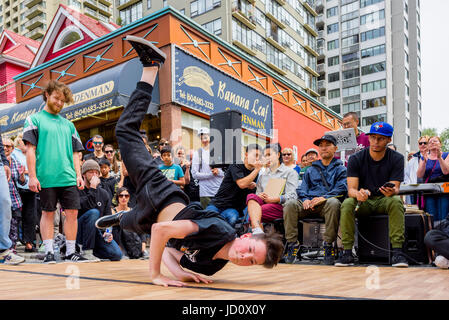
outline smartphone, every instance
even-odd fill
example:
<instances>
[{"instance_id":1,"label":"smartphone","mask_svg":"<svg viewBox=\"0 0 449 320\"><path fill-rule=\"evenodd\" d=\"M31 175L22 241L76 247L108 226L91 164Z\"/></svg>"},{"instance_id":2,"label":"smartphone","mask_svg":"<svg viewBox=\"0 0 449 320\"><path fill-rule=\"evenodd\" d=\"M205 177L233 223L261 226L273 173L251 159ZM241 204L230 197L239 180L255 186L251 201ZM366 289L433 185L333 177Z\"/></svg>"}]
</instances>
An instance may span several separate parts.
<instances>
[{"instance_id":1,"label":"smartphone","mask_svg":"<svg viewBox=\"0 0 449 320\"><path fill-rule=\"evenodd\" d=\"M394 188L395 186L396 185L390 182L386 182L383 186L383 187L390 188Z\"/></svg>"}]
</instances>

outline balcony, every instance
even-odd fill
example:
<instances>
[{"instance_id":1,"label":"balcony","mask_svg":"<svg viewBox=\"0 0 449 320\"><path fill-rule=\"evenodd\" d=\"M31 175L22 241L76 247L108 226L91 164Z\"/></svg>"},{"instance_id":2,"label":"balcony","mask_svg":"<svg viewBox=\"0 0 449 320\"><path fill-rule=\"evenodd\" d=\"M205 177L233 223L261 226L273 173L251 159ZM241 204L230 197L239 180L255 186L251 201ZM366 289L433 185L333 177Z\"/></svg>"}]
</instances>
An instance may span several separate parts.
<instances>
[{"instance_id":1,"label":"balcony","mask_svg":"<svg viewBox=\"0 0 449 320\"><path fill-rule=\"evenodd\" d=\"M321 75L318 73L309 66L305 66L304 69L313 75L313 76L318 77Z\"/></svg>"},{"instance_id":2,"label":"balcony","mask_svg":"<svg viewBox=\"0 0 449 320\"><path fill-rule=\"evenodd\" d=\"M318 55L320 54L316 51L316 47L312 47L311 45L307 44L303 47L307 50L307 51L316 57L320 56Z\"/></svg>"},{"instance_id":3,"label":"balcony","mask_svg":"<svg viewBox=\"0 0 449 320\"><path fill-rule=\"evenodd\" d=\"M271 69L284 76L285 75L288 73L284 70L278 67L274 64L270 62L266 62L267 66L271 68Z\"/></svg>"},{"instance_id":4,"label":"balcony","mask_svg":"<svg viewBox=\"0 0 449 320\"><path fill-rule=\"evenodd\" d=\"M239 41L237 40L233 40L233 45L234 45L247 53L253 56L256 56L257 53L253 50L245 45Z\"/></svg>"},{"instance_id":5,"label":"balcony","mask_svg":"<svg viewBox=\"0 0 449 320\"><path fill-rule=\"evenodd\" d=\"M346 63L342 65L342 69L343 73L345 71L351 70L357 68L359 68L360 64L360 61L358 60L354 61L351 62L347 63Z\"/></svg>"},{"instance_id":6,"label":"balcony","mask_svg":"<svg viewBox=\"0 0 449 320\"><path fill-rule=\"evenodd\" d=\"M86 7L84 9L84 14L85 14L95 19L99 18L98 17L98 15L97 11L90 9L92 8Z\"/></svg>"},{"instance_id":7,"label":"balcony","mask_svg":"<svg viewBox=\"0 0 449 320\"><path fill-rule=\"evenodd\" d=\"M343 55L359 51L360 46L358 45L360 44L357 44L347 47L341 49L341 54Z\"/></svg>"},{"instance_id":8,"label":"balcony","mask_svg":"<svg viewBox=\"0 0 449 320\"><path fill-rule=\"evenodd\" d=\"M351 36L359 34L359 28L357 27L349 30L343 31L341 33L341 38L345 38Z\"/></svg>"},{"instance_id":9,"label":"balcony","mask_svg":"<svg viewBox=\"0 0 449 320\"><path fill-rule=\"evenodd\" d=\"M105 5L99 2L98 3L98 7L102 14L103 13L104 15L111 16L112 14L112 8Z\"/></svg>"},{"instance_id":10,"label":"balcony","mask_svg":"<svg viewBox=\"0 0 449 320\"><path fill-rule=\"evenodd\" d=\"M44 28L40 27L38 27L26 33L25 36L34 40L42 38L44 36L45 32Z\"/></svg>"},{"instance_id":11,"label":"balcony","mask_svg":"<svg viewBox=\"0 0 449 320\"><path fill-rule=\"evenodd\" d=\"M93 9L94 10L96 10L98 6L96 1L94 0L84 0L84 5L89 7Z\"/></svg>"},{"instance_id":12,"label":"balcony","mask_svg":"<svg viewBox=\"0 0 449 320\"><path fill-rule=\"evenodd\" d=\"M128 7L141 1L142 0L128 0L130 1L124 0L119 0L118 2L117 0L117 5L116 9L119 11L120 11ZM108 1L102 0L98 0L100 1L104 4L107 5L111 5Z\"/></svg>"},{"instance_id":13,"label":"balcony","mask_svg":"<svg viewBox=\"0 0 449 320\"><path fill-rule=\"evenodd\" d=\"M286 25L275 17L274 15L269 12L267 12L265 13L267 17L282 29L285 29L286 27Z\"/></svg>"},{"instance_id":14,"label":"balcony","mask_svg":"<svg viewBox=\"0 0 449 320\"><path fill-rule=\"evenodd\" d=\"M308 31L315 37L319 36L318 35L318 33L316 27L311 25L307 23L305 23L304 26L304 28Z\"/></svg>"},{"instance_id":15,"label":"balcony","mask_svg":"<svg viewBox=\"0 0 449 320\"><path fill-rule=\"evenodd\" d=\"M25 6L29 8L30 8L39 3L43 1L41 0L26 0L24 3Z\"/></svg>"},{"instance_id":16,"label":"balcony","mask_svg":"<svg viewBox=\"0 0 449 320\"><path fill-rule=\"evenodd\" d=\"M286 1L284 0L276 0L277 3L282 6L286 4Z\"/></svg>"},{"instance_id":17,"label":"balcony","mask_svg":"<svg viewBox=\"0 0 449 320\"><path fill-rule=\"evenodd\" d=\"M106 0L100 0L98 1L109 7L112 7L112 1Z\"/></svg>"},{"instance_id":18,"label":"balcony","mask_svg":"<svg viewBox=\"0 0 449 320\"><path fill-rule=\"evenodd\" d=\"M325 96L321 96L320 98L319 96L319 101L323 104L327 106L327 97Z\"/></svg>"},{"instance_id":19,"label":"balcony","mask_svg":"<svg viewBox=\"0 0 449 320\"><path fill-rule=\"evenodd\" d=\"M243 13L238 9L233 9L232 16L241 22L246 26L252 30L256 29L256 25L254 20L249 18Z\"/></svg>"},{"instance_id":20,"label":"balcony","mask_svg":"<svg viewBox=\"0 0 449 320\"><path fill-rule=\"evenodd\" d=\"M346 88L355 86L360 85L360 77L356 77L358 78L354 78L342 81L342 88Z\"/></svg>"},{"instance_id":21,"label":"balcony","mask_svg":"<svg viewBox=\"0 0 449 320\"><path fill-rule=\"evenodd\" d=\"M360 94L356 95L347 97L345 97L342 99L342 103L345 104L355 102L359 102L360 100Z\"/></svg>"},{"instance_id":22,"label":"balcony","mask_svg":"<svg viewBox=\"0 0 449 320\"><path fill-rule=\"evenodd\" d=\"M326 90L327 88L327 84L326 80L322 80L318 81L318 89L319 91Z\"/></svg>"},{"instance_id":23,"label":"balcony","mask_svg":"<svg viewBox=\"0 0 449 320\"><path fill-rule=\"evenodd\" d=\"M317 28L324 27L325 23L324 14L319 14L321 15L318 15L315 21L315 24Z\"/></svg>"},{"instance_id":24,"label":"balcony","mask_svg":"<svg viewBox=\"0 0 449 320\"><path fill-rule=\"evenodd\" d=\"M315 11L318 12L322 12L324 10L325 4L325 0L316 0L315 3Z\"/></svg>"},{"instance_id":25,"label":"balcony","mask_svg":"<svg viewBox=\"0 0 449 320\"><path fill-rule=\"evenodd\" d=\"M317 71L320 75L325 74L327 70L326 69L326 65L325 63L321 63L317 65Z\"/></svg>"},{"instance_id":26,"label":"balcony","mask_svg":"<svg viewBox=\"0 0 449 320\"><path fill-rule=\"evenodd\" d=\"M28 19L32 19L36 16L45 12L45 7L40 4L34 6L28 10L28 13L26 17Z\"/></svg>"},{"instance_id":27,"label":"balcony","mask_svg":"<svg viewBox=\"0 0 449 320\"><path fill-rule=\"evenodd\" d=\"M315 8L314 0L305 0L304 2L303 0L303 5L312 15L316 17L319 14L315 11L314 6Z\"/></svg>"},{"instance_id":28,"label":"balcony","mask_svg":"<svg viewBox=\"0 0 449 320\"><path fill-rule=\"evenodd\" d=\"M279 38L276 36L271 35L267 37L266 38L267 42L268 42L282 52L285 52L286 50L286 48L280 44L280 43L276 41Z\"/></svg>"},{"instance_id":29,"label":"balcony","mask_svg":"<svg viewBox=\"0 0 449 320\"><path fill-rule=\"evenodd\" d=\"M25 26L28 30L32 30L39 26L43 25L43 23L45 20L46 19L42 16L44 15L39 15L28 21L24 24L24 28Z\"/></svg>"}]
</instances>

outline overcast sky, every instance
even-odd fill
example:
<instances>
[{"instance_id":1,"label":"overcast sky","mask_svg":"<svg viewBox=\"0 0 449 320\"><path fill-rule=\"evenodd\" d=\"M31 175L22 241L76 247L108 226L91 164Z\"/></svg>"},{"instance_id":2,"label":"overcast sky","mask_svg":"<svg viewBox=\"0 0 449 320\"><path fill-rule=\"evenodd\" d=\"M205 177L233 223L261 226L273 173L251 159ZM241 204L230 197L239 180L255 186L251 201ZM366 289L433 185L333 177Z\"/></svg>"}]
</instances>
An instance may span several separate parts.
<instances>
[{"instance_id":1,"label":"overcast sky","mask_svg":"<svg viewBox=\"0 0 449 320\"><path fill-rule=\"evenodd\" d=\"M449 26L449 0L421 0L421 42L422 74L422 128L437 128L440 134L444 129L449 128Z\"/></svg>"}]
</instances>

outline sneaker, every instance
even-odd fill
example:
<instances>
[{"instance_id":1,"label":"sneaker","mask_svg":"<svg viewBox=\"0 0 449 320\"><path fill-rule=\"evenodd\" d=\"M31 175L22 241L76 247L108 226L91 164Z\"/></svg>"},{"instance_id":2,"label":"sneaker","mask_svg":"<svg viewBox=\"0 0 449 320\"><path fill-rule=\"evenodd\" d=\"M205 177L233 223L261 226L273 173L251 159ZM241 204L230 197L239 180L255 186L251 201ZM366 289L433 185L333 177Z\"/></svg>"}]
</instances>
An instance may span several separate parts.
<instances>
[{"instance_id":1,"label":"sneaker","mask_svg":"<svg viewBox=\"0 0 449 320\"><path fill-rule=\"evenodd\" d=\"M159 49L153 44L149 41L139 37L128 35L125 40L129 41L132 46L136 51L142 63L143 67L158 66L162 66L166 58L166 54Z\"/></svg>"},{"instance_id":2,"label":"sneaker","mask_svg":"<svg viewBox=\"0 0 449 320\"><path fill-rule=\"evenodd\" d=\"M335 261L335 253L334 249L332 245L325 242L324 243L323 245L324 249L324 257L323 261L325 265L334 265Z\"/></svg>"},{"instance_id":3,"label":"sneaker","mask_svg":"<svg viewBox=\"0 0 449 320\"><path fill-rule=\"evenodd\" d=\"M352 250L344 250L343 255L336 261L334 265L338 267L343 267L350 266L354 265L354 258L352 254Z\"/></svg>"},{"instance_id":4,"label":"sneaker","mask_svg":"<svg viewBox=\"0 0 449 320\"><path fill-rule=\"evenodd\" d=\"M24 259L23 257L18 255L11 250L5 250L4 252L0 253L0 263L3 263L9 265L16 265L21 263L25 261L25 257Z\"/></svg>"},{"instance_id":5,"label":"sneaker","mask_svg":"<svg viewBox=\"0 0 449 320\"><path fill-rule=\"evenodd\" d=\"M39 253L45 253L45 245L42 243L38 250Z\"/></svg>"},{"instance_id":6,"label":"sneaker","mask_svg":"<svg viewBox=\"0 0 449 320\"><path fill-rule=\"evenodd\" d=\"M392 264L393 267L405 267L405 268L409 266L406 258L403 254L401 249L393 249Z\"/></svg>"},{"instance_id":7,"label":"sneaker","mask_svg":"<svg viewBox=\"0 0 449 320\"><path fill-rule=\"evenodd\" d=\"M54 254L55 253L47 252L44 258L43 263L48 264L55 264L56 262L56 260Z\"/></svg>"},{"instance_id":8,"label":"sneaker","mask_svg":"<svg viewBox=\"0 0 449 320\"><path fill-rule=\"evenodd\" d=\"M143 254L141 258L144 260L148 260L149 258L149 254L147 250L143 250L142 254L143 252Z\"/></svg>"},{"instance_id":9,"label":"sneaker","mask_svg":"<svg viewBox=\"0 0 449 320\"><path fill-rule=\"evenodd\" d=\"M75 252L67 256L65 256L65 261L72 262L82 263L87 262L93 262L80 255L79 253Z\"/></svg>"},{"instance_id":10,"label":"sneaker","mask_svg":"<svg viewBox=\"0 0 449 320\"><path fill-rule=\"evenodd\" d=\"M435 260L434 262L437 267L444 269L448 269L449 267L449 260L444 257L445 256L439 255L438 255Z\"/></svg>"},{"instance_id":11,"label":"sneaker","mask_svg":"<svg viewBox=\"0 0 449 320\"><path fill-rule=\"evenodd\" d=\"M90 261L91 262L99 262L102 261L93 254L93 250L83 250L83 257Z\"/></svg>"},{"instance_id":12,"label":"sneaker","mask_svg":"<svg viewBox=\"0 0 449 320\"><path fill-rule=\"evenodd\" d=\"M102 217L98 219L95 223L96 228L101 229L105 229L109 227L116 226L118 226L120 223L121 218L123 214L123 212L119 212L119 213L112 215L107 215Z\"/></svg>"},{"instance_id":13,"label":"sneaker","mask_svg":"<svg viewBox=\"0 0 449 320\"><path fill-rule=\"evenodd\" d=\"M294 263L297 259L298 261L298 257L297 255L299 250L300 244L297 240L296 242L287 242L286 247L286 252L284 258L285 263L290 264ZM299 256L299 260L301 260L300 258Z\"/></svg>"}]
</instances>

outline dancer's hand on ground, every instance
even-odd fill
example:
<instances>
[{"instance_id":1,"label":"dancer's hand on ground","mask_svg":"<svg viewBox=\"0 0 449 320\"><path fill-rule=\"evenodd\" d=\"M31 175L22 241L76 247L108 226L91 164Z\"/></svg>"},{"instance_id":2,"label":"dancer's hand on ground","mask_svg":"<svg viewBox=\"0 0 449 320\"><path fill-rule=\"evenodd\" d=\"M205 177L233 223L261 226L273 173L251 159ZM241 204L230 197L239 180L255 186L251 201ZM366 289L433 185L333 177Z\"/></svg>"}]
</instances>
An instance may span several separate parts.
<instances>
[{"instance_id":1,"label":"dancer's hand on ground","mask_svg":"<svg viewBox=\"0 0 449 320\"><path fill-rule=\"evenodd\" d=\"M185 283L181 281L171 279L160 274L160 275L153 278L152 281L153 284L162 286L166 287L171 286L175 286L179 287L186 286L186 283Z\"/></svg>"},{"instance_id":2,"label":"dancer's hand on ground","mask_svg":"<svg viewBox=\"0 0 449 320\"><path fill-rule=\"evenodd\" d=\"M203 278L202 276L192 273L185 271L181 274L177 275L177 278L182 281L189 282L189 281L192 282L200 283L202 282L206 284L212 283L213 281L209 279Z\"/></svg>"}]
</instances>

